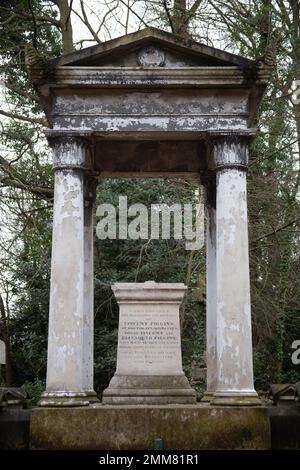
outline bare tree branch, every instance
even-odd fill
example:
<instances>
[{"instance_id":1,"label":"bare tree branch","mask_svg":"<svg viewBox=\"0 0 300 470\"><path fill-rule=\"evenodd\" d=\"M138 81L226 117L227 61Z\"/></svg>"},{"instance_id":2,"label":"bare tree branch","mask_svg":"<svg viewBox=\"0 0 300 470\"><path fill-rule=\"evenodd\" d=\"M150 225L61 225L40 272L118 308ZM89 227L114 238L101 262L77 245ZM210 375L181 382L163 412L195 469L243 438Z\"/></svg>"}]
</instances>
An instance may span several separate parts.
<instances>
[{"instance_id":1,"label":"bare tree branch","mask_svg":"<svg viewBox=\"0 0 300 470\"><path fill-rule=\"evenodd\" d=\"M83 14L84 22L85 26L87 27L95 41L98 43L102 42L100 40L100 39L92 27L87 17L87 15L85 9L83 0L80 0L80 4L82 13Z\"/></svg>"},{"instance_id":2,"label":"bare tree branch","mask_svg":"<svg viewBox=\"0 0 300 470\"><path fill-rule=\"evenodd\" d=\"M168 7L167 2L166 0L163 0L163 6L167 16L171 29L172 33L175 33L173 22L172 16Z\"/></svg>"},{"instance_id":3,"label":"bare tree branch","mask_svg":"<svg viewBox=\"0 0 300 470\"><path fill-rule=\"evenodd\" d=\"M47 121L43 119L35 118L27 116L27 117L14 113L11 112L7 112L3 110L0 110L0 114L7 117L14 119L17 119L22 121L29 122L33 124L38 124L47 127L48 125Z\"/></svg>"},{"instance_id":4,"label":"bare tree branch","mask_svg":"<svg viewBox=\"0 0 300 470\"><path fill-rule=\"evenodd\" d=\"M264 239L276 234L281 231L288 227L297 223L300 219L300 217L297 218L281 226L276 229L271 231L252 241L250 241L250 245L254 244Z\"/></svg>"}]
</instances>

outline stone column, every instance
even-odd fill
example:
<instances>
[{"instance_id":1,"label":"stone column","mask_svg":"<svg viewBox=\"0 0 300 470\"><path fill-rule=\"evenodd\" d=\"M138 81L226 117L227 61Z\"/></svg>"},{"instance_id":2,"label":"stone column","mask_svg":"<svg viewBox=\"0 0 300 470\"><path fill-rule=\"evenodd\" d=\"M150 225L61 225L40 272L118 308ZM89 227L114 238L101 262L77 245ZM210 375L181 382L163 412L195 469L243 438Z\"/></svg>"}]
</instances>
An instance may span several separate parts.
<instances>
[{"instance_id":1,"label":"stone column","mask_svg":"<svg viewBox=\"0 0 300 470\"><path fill-rule=\"evenodd\" d=\"M207 380L206 391L201 401L206 402L210 402L213 398L216 389L217 381L217 366L216 343L216 331L217 327L216 322L216 185L215 178L211 178L206 184L206 212L207 216L206 259L206 352Z\"/></svg>"},{"instance_id":2,"label":"stone column","mask_svg":"<svg viewBox=\"0 0 300 470\"><path fill-rule=\"evenodd\" d=\"M83 336L84 347L83 350L83 388L87 395L90 402L98 402L97 394L94 390L94 233L93 222L94 204L96 195L97 179L86 175L85 180L84 220L84 313Z\"/></svg>"},{"instance_id":3,"label":"stone column","mask_svg":"<svg viewBox=\"0 0 300 470\"><path fill-rule=\"evenodd\" d=\"M261 404L254 389L253 379L251 319L248 241L247 194L246 185L246 176L248 153L248 137L240 135L219 135L214 140L214 155L217 174L216 209L216 312L217 334L217 384L212 405L254 405Z\"/></svg>"},{"instance_id":4,"label":"stone column","mask_svg":"<svg viewBox=\"0 0 300 470\"><path fill-rule=\"evenodd\" d=\"M85 280L84 276L85 268L85 258L90 260L90 255L86 256L85 246L84 211L84 185L85 155L86 149L84 143L80 140L71 136L66 135L59 137L52 137L48 139L54 151L54 160L55 178L52 253L49 322L47 372L47 386L40 402L40 406L82 406L90 404L85 390L86 380L87 354L85 350L87 345L85 322L85 309L90 299L85 301Z\"/></svg>"}]
</instances>

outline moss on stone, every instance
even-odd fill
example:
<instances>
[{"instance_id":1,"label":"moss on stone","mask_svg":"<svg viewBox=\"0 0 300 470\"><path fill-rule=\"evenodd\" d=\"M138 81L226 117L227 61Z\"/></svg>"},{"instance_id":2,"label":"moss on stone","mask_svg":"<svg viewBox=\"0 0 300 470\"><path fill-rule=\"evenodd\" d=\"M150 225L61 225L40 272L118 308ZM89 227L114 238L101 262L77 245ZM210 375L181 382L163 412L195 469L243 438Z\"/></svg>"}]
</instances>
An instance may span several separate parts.
<instances>
[{"instance_id":1,"label":"moss on stone","mask_svg":"<svg viewBox=\"0 0 300 470\"><path fill-rule=\"evenodd\" d=\"M161 438L165 449L267 449L271 448L270 439L270 427L266 409L262 407L216 407L205 405L133 406L107 406L100 405L87 408L77 408L63 409L47 408L35 409L32 413L30 439L32 449L153 449L155 438Z\"/></svg>"}]
</instances>

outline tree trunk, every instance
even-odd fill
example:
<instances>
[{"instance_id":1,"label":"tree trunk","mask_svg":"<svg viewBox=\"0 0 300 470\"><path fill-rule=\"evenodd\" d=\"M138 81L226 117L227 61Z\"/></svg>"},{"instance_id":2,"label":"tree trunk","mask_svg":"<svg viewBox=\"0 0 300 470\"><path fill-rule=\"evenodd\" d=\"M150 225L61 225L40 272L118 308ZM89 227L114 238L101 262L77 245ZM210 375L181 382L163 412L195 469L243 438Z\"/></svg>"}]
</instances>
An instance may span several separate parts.
<instances>
[{"instance_id":1,"label":"tree trunk","mask_svg":"<svg viewBox=\"0 0 300 470\"><path fill-rule=\"evenodd\" d=\"M188 17L187 4L186 0L174 0L173 17L173 29L174 33L183 37L189 37Z\"/></svg>"},{"instance_id":2,"label":"tree trunk","mask_svg":"<svg viewBox=\"0 0 300 470\"><path fill-rule=\"evenodd\" d=\"M59 0L58 4L60 13L60 19L62 35L63 53L69 53L74 51L73 38L73 34L71 20L71 6L69 6L68 0Z\"/></svg>"}]
</instances>

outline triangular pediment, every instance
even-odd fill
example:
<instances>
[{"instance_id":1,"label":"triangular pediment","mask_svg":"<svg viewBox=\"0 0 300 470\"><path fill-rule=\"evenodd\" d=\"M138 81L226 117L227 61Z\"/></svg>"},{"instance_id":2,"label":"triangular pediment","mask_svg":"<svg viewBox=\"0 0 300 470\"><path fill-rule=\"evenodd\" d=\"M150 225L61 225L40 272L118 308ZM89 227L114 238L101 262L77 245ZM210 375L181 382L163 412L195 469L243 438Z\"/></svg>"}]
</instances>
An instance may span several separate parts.
<instances>
[{"instance_id":1,"label":"triangular pediment","mask_svg":"<svg viewBox=\"0 0 300 470\"><path fill-rule=\"evenodd\" d=\"M127 35L56 58L52 62L54 66L106 66L135 67L139 66L148 67L158 66L173 67L217 66L237 66L246 67L252 64L251 60L190 40L183 39L173 34L154 28L146 28L146 29Z\"/></svg>"}]
</instances>

